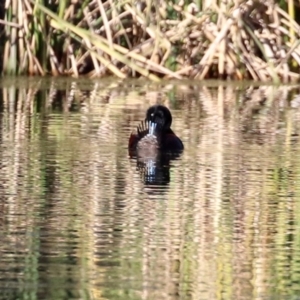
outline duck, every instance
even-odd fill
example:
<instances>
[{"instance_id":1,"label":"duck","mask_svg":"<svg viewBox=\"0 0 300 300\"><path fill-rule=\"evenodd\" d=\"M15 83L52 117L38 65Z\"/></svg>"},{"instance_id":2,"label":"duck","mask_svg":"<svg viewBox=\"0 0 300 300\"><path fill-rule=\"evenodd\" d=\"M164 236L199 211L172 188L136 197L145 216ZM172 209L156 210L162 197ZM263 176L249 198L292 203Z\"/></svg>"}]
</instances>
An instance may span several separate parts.
<instances>
[{"instance_id":1,"label":"duck","mask_svg":"<svg viewBox=\"0 0 300 300\"><path fill-rule=\"evenodd\" d=\"M170 111L167 107L163 105L158 104L150 107L147 109L145 120L140 123L137 128L136 132L131 133L129 138L128 145L129 153L137 153L140 157L141 155L145 157L153 156L161 152L166 153L179 153L184 150L184 146L181 140L174 132L171 128L172 122L172 115Z\"/></svg>"}]
</instances>

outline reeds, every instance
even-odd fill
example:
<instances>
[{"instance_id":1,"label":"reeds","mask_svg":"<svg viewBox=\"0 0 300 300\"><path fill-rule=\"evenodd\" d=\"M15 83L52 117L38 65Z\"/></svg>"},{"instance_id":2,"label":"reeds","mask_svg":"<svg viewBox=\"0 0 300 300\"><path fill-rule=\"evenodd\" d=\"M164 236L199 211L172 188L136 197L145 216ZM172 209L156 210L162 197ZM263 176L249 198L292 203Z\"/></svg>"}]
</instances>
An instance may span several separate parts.
<instances>
[{"instance_id":1,"label":"reeds","mask_svg":"<svg viewBox=\"0 0 300 300\"><path fill-rule=\"evenodd\" d=\"M5 46L0 49L3 60L2 74L57 75L68 75L77 76L84 74L101 77L113 74L119 78L143 76L158 81L161 77L179 79L185 77L199 79L211 78L234 79L252 79L260 81L299 81L300 49L299 41L300 28L294 18L296 8L292 0L288 2L287 12L276 3L270 1L218 1L208 6L204 3L186 3L182 1L165 2L160 0L144 1L81 0L75 1L7 0L3 13L5 17L3 22Z\"/></svg>"}]
</instances>

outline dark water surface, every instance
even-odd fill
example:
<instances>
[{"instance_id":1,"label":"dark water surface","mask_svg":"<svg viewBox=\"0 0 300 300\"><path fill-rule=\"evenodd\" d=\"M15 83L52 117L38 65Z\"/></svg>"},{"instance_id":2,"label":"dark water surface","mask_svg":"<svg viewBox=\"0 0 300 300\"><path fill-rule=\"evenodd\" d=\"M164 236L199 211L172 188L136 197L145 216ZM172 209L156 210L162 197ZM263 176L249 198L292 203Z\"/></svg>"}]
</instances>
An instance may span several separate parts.
<instances>
[{"instance_id":1,"label":"dark water surface","mask_svg":"<svg viewBox=\"0 0 300 300\"><path fill-rule=\"evenodd\" d=\"M300 299L300 100L298 88L242 85L210 85L188 82L169 82L160 85L141 81L120 81L7 79L0 81L0 299L120 299L124 300L147 299ZM154 177L149 178L142 164L128 157L127 144L129 134L144 117L145 110L155 102L169 106L173 114L173 129L184 141L185 151L179 159L163 162Z\"/></svg>"}]
</instances>

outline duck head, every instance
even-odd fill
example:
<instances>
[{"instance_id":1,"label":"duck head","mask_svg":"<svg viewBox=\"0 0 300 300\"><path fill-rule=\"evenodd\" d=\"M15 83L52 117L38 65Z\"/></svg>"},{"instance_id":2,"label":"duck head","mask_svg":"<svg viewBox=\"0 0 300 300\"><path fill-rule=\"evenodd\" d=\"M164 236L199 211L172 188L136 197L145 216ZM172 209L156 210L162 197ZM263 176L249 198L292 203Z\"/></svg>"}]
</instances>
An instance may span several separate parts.
<instances>
[{"instance_id":1,"label":"duck head","mask_svg":"<svg viewBox=\"0 0 300 300\"><path fill-rule=\"evenodd\" d=\"M156 105L152 106L147 110L145 122L150 122L150 124L155 124L160 127L162 131L166 131L166 130L170 129L172 122L172 116L170 110L166 107L162 105Z\"/></svg>"}]
</instances>

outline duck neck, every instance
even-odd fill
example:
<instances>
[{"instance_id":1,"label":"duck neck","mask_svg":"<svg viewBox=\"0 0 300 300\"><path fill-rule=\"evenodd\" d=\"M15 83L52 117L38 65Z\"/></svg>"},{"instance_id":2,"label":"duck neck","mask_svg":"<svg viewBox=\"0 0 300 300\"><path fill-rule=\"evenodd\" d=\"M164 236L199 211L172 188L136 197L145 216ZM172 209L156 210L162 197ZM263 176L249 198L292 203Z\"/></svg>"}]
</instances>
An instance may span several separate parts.
<instances>
[{"instance_id":1,"label":"duck neck","mask_svg":"<svg viewBox=\"0 0 300 300\"><path fill-rule=\"evenodd\" d=\"M174 134L174 133L170 127L168 128L164 128L162 132L164 134Z\"/></svg>"}]
</instances>

